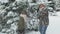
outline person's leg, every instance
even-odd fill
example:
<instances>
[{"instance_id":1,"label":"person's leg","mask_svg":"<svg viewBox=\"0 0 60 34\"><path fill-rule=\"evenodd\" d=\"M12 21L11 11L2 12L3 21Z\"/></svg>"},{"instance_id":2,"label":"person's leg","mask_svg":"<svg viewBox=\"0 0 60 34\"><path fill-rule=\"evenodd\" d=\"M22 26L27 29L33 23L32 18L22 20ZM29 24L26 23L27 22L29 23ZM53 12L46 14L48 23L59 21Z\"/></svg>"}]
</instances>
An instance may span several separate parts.
<instances>
[{"instance_id":1,"label":"person's leg","mask_svg":"<svg viewBox=\"0 0 60 34\"><path fill-rule=\"evenodd\" d=\"M46 34L47 26L43 26L42 29L43 32L41 33Z\"/></svg>"},{"instance_id":2,"label":"person's leg","mask_svg":"<svg viewBox=\"0 0 60 34\"><path fill-rule=\"evenodd\" d=\"M40 26L40 33L42 34L46 34L46 32L47 26L41 25Z\"/></svg>"},{"instance_id":3,"label":"person's leg","mask_svg":"<svg viewBox=\"0 0 60 34\"><path fill-rule=\"evenodd\" d=\"M42 25L40 25L39 28L40 33L42 34Z\"/></svg>"}]
</instances>

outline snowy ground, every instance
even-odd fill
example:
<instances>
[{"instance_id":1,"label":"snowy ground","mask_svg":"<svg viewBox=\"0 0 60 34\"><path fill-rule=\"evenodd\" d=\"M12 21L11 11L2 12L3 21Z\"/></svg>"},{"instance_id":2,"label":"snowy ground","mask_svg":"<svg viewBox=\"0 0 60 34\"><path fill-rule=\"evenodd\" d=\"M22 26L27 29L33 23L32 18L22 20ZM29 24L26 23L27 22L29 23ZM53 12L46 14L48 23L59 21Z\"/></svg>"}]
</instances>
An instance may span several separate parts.
<instances>
[{"instance_id":1,"label":"snowy ground","mask_svg":"<svg viewBox=\"0 0 60 34\"><path fill-rule=\"evenodd\" d=\"M49 23L50 22L47 30L47 34L60 34L60 26L59 28L60 24L60 16L49 16L49 21L50 19Z\"/></svg>"}]
</instances>

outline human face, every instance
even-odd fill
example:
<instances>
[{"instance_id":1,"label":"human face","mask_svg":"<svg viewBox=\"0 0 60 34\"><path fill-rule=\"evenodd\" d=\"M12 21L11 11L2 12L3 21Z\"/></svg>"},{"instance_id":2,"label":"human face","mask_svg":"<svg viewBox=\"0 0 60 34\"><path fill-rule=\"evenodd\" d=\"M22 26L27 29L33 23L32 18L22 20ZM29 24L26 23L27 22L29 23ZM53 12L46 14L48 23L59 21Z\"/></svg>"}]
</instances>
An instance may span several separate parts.
<instances>
[{"instance_id":1,"label":"human face","mask_svg":"<svg viewBox=\"0 0 60 34\"><path fill-rule=\"evenodd\" d=\"M39 5L41 6L38 8L43 9L46 7L44 5Z\"/></svg>"}]
</instances>

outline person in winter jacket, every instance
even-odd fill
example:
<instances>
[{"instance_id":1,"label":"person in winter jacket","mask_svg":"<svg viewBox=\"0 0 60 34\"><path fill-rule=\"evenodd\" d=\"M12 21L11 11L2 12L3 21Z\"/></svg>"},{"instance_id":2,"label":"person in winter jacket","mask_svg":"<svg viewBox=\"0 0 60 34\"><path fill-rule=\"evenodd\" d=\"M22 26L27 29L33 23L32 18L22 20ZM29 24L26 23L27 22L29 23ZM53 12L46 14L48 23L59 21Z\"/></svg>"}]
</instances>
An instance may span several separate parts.
<instances>
[{"instance_id":1,"label":"person in winter jacket","mask_svg":"<svg viewBox=\"0 0 60 34\"><path fill-rule=\"evenodd\" d=\"M25 34L25 26L26 28L25 23L24 16L23 16L25 12L23 10L20 15L20 19L17 25L18 25L18 34Z\"/></svg>"},{"instance_id":2,"label":"person in winter jacket","mask_svg":"<svg viewBox=\"0 0 60 34\"><path fill-rule=\"evenodd\" d=\"M46 30L49 24L48 12L48 8L47 10L46 5L42 4L40 4L39 7L38 11L39 17L38 17L40 21L39 23L40 27L39 25L39 30L41 34L46 34Z\"/></svg>"}]
</instances>

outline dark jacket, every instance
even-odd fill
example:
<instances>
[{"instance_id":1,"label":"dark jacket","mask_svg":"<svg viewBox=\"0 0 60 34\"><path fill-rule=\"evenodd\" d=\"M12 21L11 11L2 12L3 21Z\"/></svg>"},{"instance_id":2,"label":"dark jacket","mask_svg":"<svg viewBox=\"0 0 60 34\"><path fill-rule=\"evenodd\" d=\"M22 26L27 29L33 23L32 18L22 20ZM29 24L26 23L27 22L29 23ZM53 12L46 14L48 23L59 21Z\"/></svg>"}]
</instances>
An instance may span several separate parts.
<instances>
[{"instance_id":1,"label":"dark jacket","mask_svg":"<svg viewBox=\"0 0 60 34\"><path fill-rule=\"evenodd\" d=\"M49 23L48 13L48 9L45 9L41 11L38 11L39 17L38 17L40 21L40 25L48 25Z\"/></svg>"},{"instance_id":2,"label":"dark jacket","mask_svg":"<svg viewBox=\"0 0 60 34\"><path fill-rule=\"evenodd\" d=\"M24 18L20 16L20 19L17 25L18 25L18 30L24 30L25 28L25 23Z\"/></svg>"}]
</instances>

